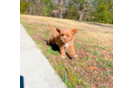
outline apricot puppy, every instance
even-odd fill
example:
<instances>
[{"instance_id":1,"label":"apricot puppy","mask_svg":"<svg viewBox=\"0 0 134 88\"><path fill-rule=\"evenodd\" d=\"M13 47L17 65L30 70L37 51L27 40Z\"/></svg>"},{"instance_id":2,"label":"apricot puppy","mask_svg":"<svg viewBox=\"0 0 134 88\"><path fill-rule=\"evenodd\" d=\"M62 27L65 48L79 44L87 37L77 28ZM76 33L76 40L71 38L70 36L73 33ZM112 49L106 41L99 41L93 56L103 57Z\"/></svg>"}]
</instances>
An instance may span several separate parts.
<instances>
[{"instance_id":1,"label":"apricot puppy","mask_svg":"<svg viewBox=\"0 0 134 88\"><path fill-rule=\"evenodd\" d=\"M72 29L74 30L64 29L65 30L61 29L52 27L49 23L49 26L52 30L52 32L53 30L52 35L49 41L48 40L48 44L53 43L54 43L58 44L62 59L63 58L65 58L66 57L65 48L68 48L69 50L70 55L73 57L78 57L78 55L76 55L74 50L73 39L74 41L73 37L78 31L78 29L76 28Z\"/></svg>"}]
</instances>

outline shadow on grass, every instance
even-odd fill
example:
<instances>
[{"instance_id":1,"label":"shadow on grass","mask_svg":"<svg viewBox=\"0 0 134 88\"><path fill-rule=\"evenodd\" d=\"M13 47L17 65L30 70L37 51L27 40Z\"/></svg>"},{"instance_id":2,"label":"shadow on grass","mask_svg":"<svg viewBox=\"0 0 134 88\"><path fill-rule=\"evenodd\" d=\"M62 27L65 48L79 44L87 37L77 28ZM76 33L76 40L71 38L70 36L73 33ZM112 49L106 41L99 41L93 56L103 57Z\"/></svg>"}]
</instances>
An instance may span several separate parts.
<instances>
[{"instance_id":1,"label":"shadow on grass","mask_svg":"<svg viewBox=\"0 0 134 88\"><path fill-rule=\"evenodd\" d=\"M96 25L104 27L108 27L113 28L113 26L109 26L114 24L106 25L105 26L106 23L95 22L91 21L82 21L70 19L67 19L72 21L83 22L84 23Z\"/></svg>"},{"instance_id":2,"label":"shadow on grass","mask_svg":"<svg viewBox=\"0 0 134 88\"><path fill-rule=\"evenodd\" d=\"M91 22L87 24L92 24L104 27L108 27L113 28L113 26L105 25L104 25L100 23Z\"/></svg>"},{"instance_id":3,"label":"shadow on grass","mask_svg":"<svg viewBox=\"0 0 134 88\"><path fill-rule=\"evenodd\" d=\"M53 52L54 51L58 51L61 55L59 48L59 46L58 45L54 43L53 45L52 42L49 46L48 41L48 40L43 39L41 40L45 41L48 46L52 47ZM66 54L69 59L73 59L67 52Z\"/></svg>"}]
</instances>

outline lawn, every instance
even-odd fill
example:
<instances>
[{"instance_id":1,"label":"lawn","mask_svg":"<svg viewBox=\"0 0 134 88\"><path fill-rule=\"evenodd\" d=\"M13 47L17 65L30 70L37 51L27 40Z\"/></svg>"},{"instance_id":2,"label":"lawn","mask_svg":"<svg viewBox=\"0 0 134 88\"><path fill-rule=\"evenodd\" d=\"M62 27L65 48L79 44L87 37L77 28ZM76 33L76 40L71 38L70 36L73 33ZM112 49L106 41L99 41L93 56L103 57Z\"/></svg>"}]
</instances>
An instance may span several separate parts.
<instances>
[{"instance_id":1,"label":"lawn","mask_svg":"<svg viewBox=\"0 0 134 88\"><path fill-rule=\"evenodd\" d=\"M56 18L39 16L24 15L20 14L20 20L21 24L25 27L26 30L33 39L42 52L47 58L52 66L65 84L66 84L68 88L113 88L113 25L104 24L92 22L81 22L72 20L64 19L60 19ZM67 57L63 59L63 58L60 57L60 53L59 52L52 49L52 47L47 45L46 40L48 40L51 36L52 30L49 28L48 23L50 23L53 27L57 27L63 29L71 29L78 28L79 30L76 34L74 38L74 42L76 54L79 56L77 59L71 59ZM65 51L68 52L68 50Z\"/></svg>"}]
</instances>

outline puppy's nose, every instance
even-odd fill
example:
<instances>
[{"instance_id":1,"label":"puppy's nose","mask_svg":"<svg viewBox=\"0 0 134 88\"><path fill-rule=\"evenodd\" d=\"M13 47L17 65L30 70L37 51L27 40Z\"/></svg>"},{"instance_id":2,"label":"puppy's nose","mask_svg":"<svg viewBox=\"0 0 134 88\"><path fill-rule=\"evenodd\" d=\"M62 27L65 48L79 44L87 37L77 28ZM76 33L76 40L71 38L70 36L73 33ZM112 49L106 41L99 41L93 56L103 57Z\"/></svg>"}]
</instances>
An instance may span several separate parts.
<instances>
[{"instance_id":1,"label":"puppy's nose","mask_svg":"<svg viewBox=\"0 0 134 88\"><path fill-rule=\"evenodd\" d=\"M63 39L65 40L65 36Z\"/></svg>"}]
</instances>

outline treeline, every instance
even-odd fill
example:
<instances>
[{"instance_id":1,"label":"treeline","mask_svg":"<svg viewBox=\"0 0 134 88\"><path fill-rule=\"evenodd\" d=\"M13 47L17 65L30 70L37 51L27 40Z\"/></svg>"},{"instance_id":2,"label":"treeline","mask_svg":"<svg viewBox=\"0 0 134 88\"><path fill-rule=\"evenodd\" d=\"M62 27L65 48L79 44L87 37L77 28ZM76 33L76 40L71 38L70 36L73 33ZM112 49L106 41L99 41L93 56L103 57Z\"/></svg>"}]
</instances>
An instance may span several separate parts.
<instances>
[{"instance_id":1,"label":"treeline","mask_svg":"<svg viewBox=\"0 0 134 88\"><path fill-rule=\"evenodd\" d=\"M37 15L42 16L55 17L60 18L73 19L82 21L89 21L105 23L113 24L113 0L20 0L20 13L23 14Z\"/></svg>"}]
</instances>

